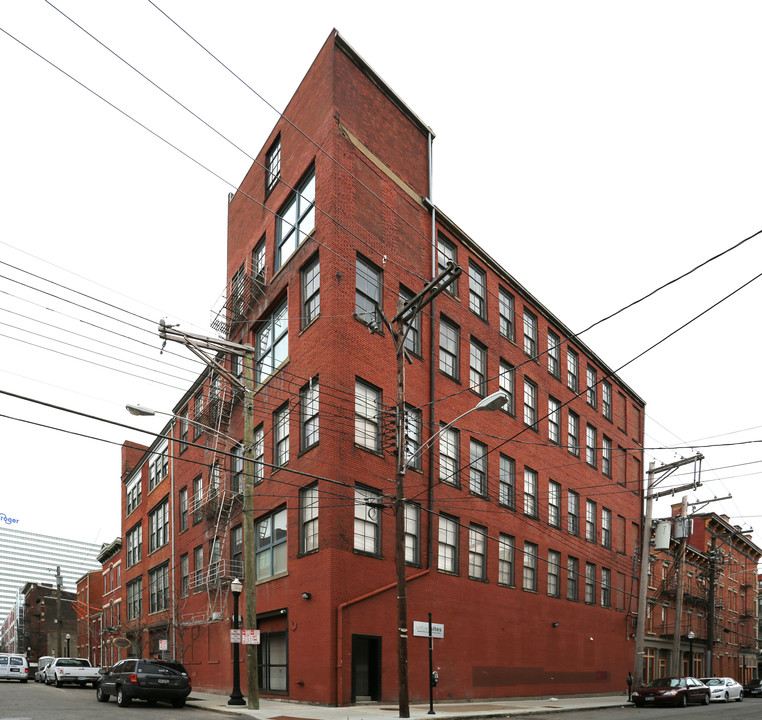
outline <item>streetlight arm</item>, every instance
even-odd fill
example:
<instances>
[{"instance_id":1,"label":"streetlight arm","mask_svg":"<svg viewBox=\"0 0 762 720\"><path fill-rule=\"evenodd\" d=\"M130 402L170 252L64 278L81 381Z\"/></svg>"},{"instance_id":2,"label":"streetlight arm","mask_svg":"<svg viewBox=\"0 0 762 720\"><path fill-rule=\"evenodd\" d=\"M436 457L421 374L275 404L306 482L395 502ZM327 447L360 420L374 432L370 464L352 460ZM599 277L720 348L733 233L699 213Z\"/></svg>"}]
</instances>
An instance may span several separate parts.
<instances>
[{"instance_id":1,"label":"streetlight arm","mask_svg":"<svg viewBox=\"0 0 762 720\"><path fill-rule=\"evenodd\" d=\"M148 416L161 415L170 417L176 419L180 419L176 414L159 411L136 404L128 404L124 406L130 414L137 416ZM206 431L214 433L226 439L235 444L239 441L210 426L205 425L189 418L183 418L191 425L205 429Z\"/></svg>"}]
</instances>

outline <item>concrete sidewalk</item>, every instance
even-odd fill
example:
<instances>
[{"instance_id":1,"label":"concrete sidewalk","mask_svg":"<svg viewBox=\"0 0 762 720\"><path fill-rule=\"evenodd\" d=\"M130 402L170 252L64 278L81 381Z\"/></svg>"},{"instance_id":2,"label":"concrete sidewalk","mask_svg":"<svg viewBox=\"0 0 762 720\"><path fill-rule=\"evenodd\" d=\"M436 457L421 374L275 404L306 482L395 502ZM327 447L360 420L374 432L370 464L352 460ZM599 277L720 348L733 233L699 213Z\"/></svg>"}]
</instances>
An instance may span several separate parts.
<instances>
[{"instance_id":1,"label":"concrete sidewalk","mask_svg":"<svg viewBox=\"0 0 762 720\"><path fill-rule=\"evenodd\" d=\"M448 720L499 717L511 717L542 713L586 710L613 707L633 707L627 700L626 693L617 696L557 697L547 697L524 699L507 699L491 701L453 702L434 703L434 716L429 715L429 704L410 704L410 717L419 720L434 717L444 718ZM249 710L244 706L227 706L228 696L194 691L187 701L189 706L207 710L263 720L374 720L398 718L398 707L393 703L376 703L337 707L301 704L287 701L260 699L259 710Z\"/></svg>"}]
</instances>

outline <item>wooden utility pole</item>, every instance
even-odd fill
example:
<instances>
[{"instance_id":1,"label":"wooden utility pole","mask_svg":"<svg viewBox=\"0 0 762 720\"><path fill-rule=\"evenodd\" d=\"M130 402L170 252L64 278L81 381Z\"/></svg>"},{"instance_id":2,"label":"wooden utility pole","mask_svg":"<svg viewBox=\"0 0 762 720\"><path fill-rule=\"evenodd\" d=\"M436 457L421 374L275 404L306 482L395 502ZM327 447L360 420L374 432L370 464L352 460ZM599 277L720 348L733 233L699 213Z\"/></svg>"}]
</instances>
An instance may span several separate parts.
<instances>
[{"instance_id":1,"label":"wooden utility pole","mask_svg":"<svg viewBox=\"0 0 762 720\"><path fill-rule=\"evenodd\" d=\"M687 527L682 527L683 536L675 557L676 590L671 665L671 675L675 677L683 675L681 664L682 655L681 651L683 599L684 587L684 563L687 549L688 539ZM688 515L687 504L687 496L683 496L681 507L680 522L685 523ZM690 666L687 675L693 675Z\"/></svg>"},{"instance_id":2,"label":"wooden utility pole","mask_svg":"<svg viewBox=\"0 0 762 720\"><path fill-rule=\"evenodd\" d=\"M57 628L56 651L57 657L63 657L62 623L61 601L62 585L62 579L60 566L57 566L56 571L56 624Z\"/></svg>"}]
</instances>

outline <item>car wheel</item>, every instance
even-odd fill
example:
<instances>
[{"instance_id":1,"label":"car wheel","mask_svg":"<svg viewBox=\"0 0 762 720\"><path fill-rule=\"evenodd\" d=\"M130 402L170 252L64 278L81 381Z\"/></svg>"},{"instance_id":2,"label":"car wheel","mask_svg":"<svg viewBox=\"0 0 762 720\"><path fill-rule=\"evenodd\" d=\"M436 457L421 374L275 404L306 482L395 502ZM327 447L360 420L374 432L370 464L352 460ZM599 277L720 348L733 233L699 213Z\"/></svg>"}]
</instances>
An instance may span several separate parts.
<instances>
[{"instance_id":1,"label":"car wheel","mask_svg":"<svg viewBox=\"0 0 762 720\"><path fill-rule=\"evenodd\" d=\"M62 688L63 686L63 682L61 682L57 677L55 680L55 686L58 688Z\"/></svg>"},{"instance_id":2,"label":"car wheel","mask_svg":"<svg viewBox=\"0 0 762 720\"><path fill-rule=\"evenodd\" d=\"M704 705L709 705L710 703L710 694L708 691L704 696L702 703Z\"/></svg>"},{"instance_id":3,"label":"car wheel","mask_svg":"<svg viewBox=\"0 0 762 720\"><path fill-rule=\"evenodd\" d=\"M741 692L736 700L738 702L742 702L743 700L744 695L743 692Z\"/></svg>"},{"instance_id":4,"label":"car wheel","mask_svg":"<svg viewBox=\"0 0 762 720\"><path fill-rule=\"evenodd\" d=\"M126 707L130 705L131 699L129 696L124 693L120 686L117 691L117 703L119 707Z\"/></svg>"},{"instance_id":5,"label":"car wheel","mask_svg":"<svg viewBox=\"0 0 762 720\"><path fill-rule=\"evenodd\" d=\"M727 691L724 696L724 700L723 700L726 704L729 700L729 694Z\"/></svg>"},{"instance_id":6,"label":"car wheel","mask_svg":"<svg viewBox=\"0 0 762 720\"><path fill-rule=\"evenodd\" d=\"M110 697L109 694L105 693L100 686L96 686L96 697L99 702L108 702Z\"/></svg>"},{"instance_id":7,"label":"car wheel","mask_svg":"<svg viewBox=\"0 0 762 720\"><path fill-rule=\"evenodd\" d=\"M688 701L687 694L683 694L680 698L678 702L679 706L684 708L687 707Z\"/></svg>"},{"instance_id":8,"label":"car wheel","mask_svg":"<svg viewBox=\"0 0 762 720\"><path fill-rule=\"evenodd\" d=\"M184 707L186 703L186 699L184 698L180 698L172 700L172 706L176 708L182 708Z\"/></svg>"}]
</instances>

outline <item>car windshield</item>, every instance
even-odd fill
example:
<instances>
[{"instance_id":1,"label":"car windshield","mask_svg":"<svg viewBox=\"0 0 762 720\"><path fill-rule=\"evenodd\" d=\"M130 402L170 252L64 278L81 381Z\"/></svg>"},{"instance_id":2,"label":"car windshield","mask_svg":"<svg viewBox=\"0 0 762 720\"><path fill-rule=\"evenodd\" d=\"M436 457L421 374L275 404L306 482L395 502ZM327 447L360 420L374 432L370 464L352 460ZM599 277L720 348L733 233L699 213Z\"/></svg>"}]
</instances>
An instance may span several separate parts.
<instances>
[{"instance_id":1,"label":"car windshield","mask_svg":"<svg viewBox=\"0 0 762 720\"><path fill-rule=\"evenodd\" d=\"M68 667L90 667L89 661L84 659L68 658L60 659L58 665Z\"/></svg>"},{"instance_id":2,"label":"car windshield","mask_svg":"<svg viewBox=\"0 0 762 720\"><path fill-rule=\"evenodd\" d=\"M658 678L646 684L645 687L661 688L664 687L680 687L685 685L685 680L682 678Z\"/></svg>"},{"instance_id":3,"label":"car windshield","mask_svg":"<svg viewBox=\"0 0 762 720\"><path fill-rule=\"evenodd\" d=\"M725 680L718 678L709 678L702 680L706 685L711 686L718 686L725 685Z\"/></svg>"},{"instance_id":4,"label":"car windshield","mask_svg":"<svg viewBox=\"0 0 762 720\"><path fill-rule=\"evenodd\" d=\"M174 662L150 661L144 661L139 664L138 672L149 673L166 674L181 675L186 674L185 668L179 663Z\"/></svg>"}]
</instances>

